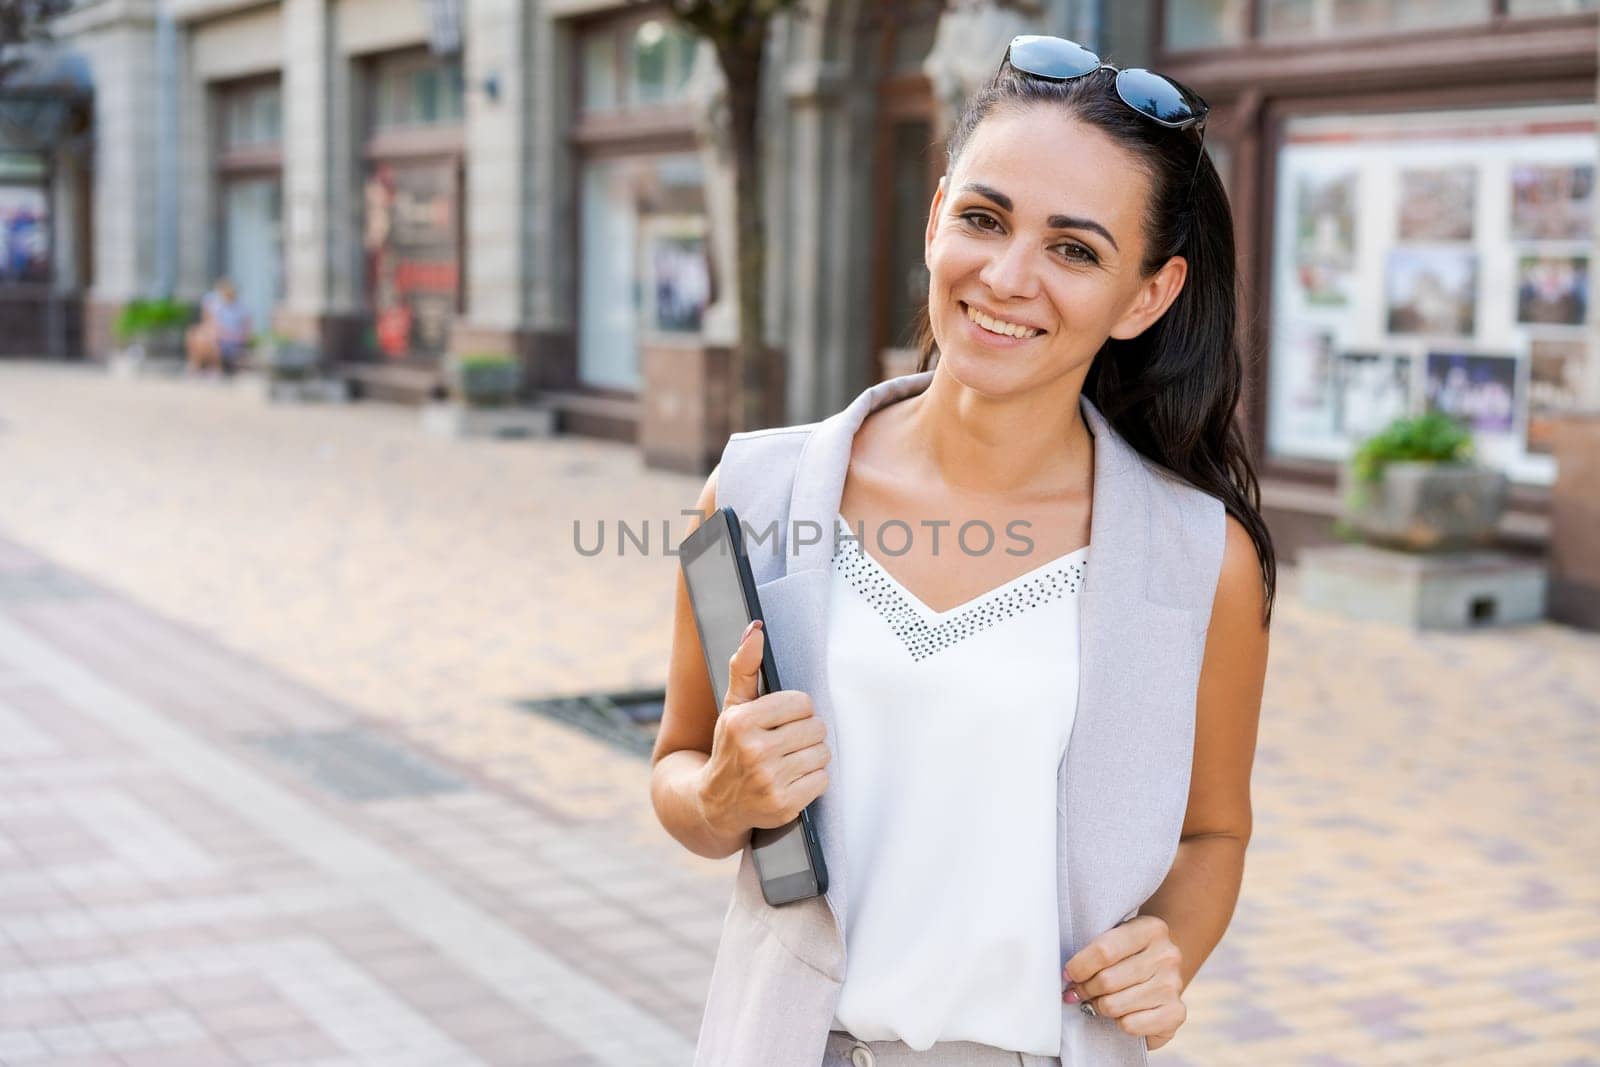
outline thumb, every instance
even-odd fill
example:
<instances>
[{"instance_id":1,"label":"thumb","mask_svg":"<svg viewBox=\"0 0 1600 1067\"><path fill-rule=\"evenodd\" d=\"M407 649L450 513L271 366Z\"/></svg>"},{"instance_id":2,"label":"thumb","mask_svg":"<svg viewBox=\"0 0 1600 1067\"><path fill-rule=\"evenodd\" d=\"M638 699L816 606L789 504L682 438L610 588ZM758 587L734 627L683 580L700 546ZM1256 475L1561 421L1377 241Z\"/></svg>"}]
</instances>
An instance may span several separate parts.
<instances>
[{"instance_id":1,"label":"thumb","mask_svg":"<svg viewBox=\"0 0 1600 1067\"><path fill-rule=\"evenodd\" d=\"M753 701L759 696L759 671L764 649L764 630L760 620L752 620L743 634L739 645L729 660L729 686L723 702L724 708Z\"/></svg>"}]
</instances>

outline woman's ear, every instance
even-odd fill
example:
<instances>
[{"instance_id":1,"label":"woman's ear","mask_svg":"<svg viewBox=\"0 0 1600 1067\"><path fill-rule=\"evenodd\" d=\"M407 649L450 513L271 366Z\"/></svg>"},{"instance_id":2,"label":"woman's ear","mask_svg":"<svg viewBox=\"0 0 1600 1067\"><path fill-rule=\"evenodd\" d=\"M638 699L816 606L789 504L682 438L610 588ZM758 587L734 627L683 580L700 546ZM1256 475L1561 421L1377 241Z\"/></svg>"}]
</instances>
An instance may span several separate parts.
<instances>
[{"instance_id":1,"label":"woman's ear","mask_svg":"<svg viewBox=\"0 0 1600 1067\"><path fill-rule=\"evenodd\" d=\"M1155 274L1143 282L1136 298L1110 331L1110 337L1124 341L1137 337L1164 314L1182 290L1186 280L1187 262L1183 257L1173 256Z\"/></svg>"},{"instance_id":2,"label":"woman's ear","mask_svg":"<svg viewBox=\"0 0 1600 1067\"><path fill-rule=\"evenodd\" d=\"M931 202L925 234L924 265L931 270L928 260L932 241L936 232L944 193L947 186L948 176L942 176L939 180Z\"/></svg>"}]
</instances>

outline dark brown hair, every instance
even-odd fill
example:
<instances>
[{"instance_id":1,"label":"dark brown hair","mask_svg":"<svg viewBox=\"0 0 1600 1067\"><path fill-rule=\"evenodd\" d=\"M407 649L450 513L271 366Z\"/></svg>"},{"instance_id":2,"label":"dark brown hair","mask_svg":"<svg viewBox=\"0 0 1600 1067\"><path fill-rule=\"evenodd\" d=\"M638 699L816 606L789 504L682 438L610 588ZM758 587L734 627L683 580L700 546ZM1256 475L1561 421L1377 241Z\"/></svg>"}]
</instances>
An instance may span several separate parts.
<instances>
[{"instance_id":1,"label":"dark brown hair","mask_svg":"<svg viewBox=\"0 0 1600 1067\"><path fill-rule=\"evenodd\" d=\"M1167 129L1136 113L1116 96L1112 71L1106 70L1067 82L1051 82L1018 72L1006 65L993 84L970 98L948 139L946 175L953 174L958 157L981 121L997 110L1045 105L1064 108L1075 118L1104 132L1138 161L1150 180L1151 194L1144 216L1145 253L1140 272L1148 278L1173 256L1183 256L1188 266L1184 287L1165 313L1139 336L1125 341L1109 337L1093 360L1083 386L1084 393L1124 439L1147 458L1219 500L1249 533L1258 554L1265 588L1264 625L1270 624L1276 589L1276 559L1270 535L1260 512L1260 486L1236 412L1243 375L1243 357L1236 334L1237 270L1231 209L1219 176L1209 157L1200 159L1196 174L1196 140L1192 133ZM932 367L937 353L925 303L918 321L919 373Z\"/></svg>"}]
</instances>

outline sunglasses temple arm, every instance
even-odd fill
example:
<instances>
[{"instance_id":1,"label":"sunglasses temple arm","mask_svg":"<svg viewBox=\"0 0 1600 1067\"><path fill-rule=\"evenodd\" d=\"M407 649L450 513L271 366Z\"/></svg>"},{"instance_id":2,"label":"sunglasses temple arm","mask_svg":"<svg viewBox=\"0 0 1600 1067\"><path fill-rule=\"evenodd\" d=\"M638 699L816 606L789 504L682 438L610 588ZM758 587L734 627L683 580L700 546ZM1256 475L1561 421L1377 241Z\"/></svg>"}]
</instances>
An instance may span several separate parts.
<instances>
[{"instance_id":1,"label":"sunglasses temple arm","mask_svg":"<svg viewBox=\"0 0 1600 1067\"><path fill-rule=\"evenodd\" d=\"M1205 122L1200 123L1200 132L1199 145L1195 170L1191 176L1190 191L1190 195L1192 196L1194 184L1197 178L1200 167L1205 157L1204 143L1205 139L1206 129Z\"/></svg>"}]
</instances>

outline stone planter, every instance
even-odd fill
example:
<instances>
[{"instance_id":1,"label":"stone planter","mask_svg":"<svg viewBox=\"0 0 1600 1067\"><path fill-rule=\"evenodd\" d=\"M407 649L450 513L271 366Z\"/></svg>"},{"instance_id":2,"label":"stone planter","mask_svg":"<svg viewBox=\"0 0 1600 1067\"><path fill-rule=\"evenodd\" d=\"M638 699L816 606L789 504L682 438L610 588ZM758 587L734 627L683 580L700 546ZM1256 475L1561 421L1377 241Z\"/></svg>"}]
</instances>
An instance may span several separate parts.
<instances>
[{"instance_id":1,"label":"stone planter","mask_svg":"<svg viewBox=\"0 0 1600 1067\"><path fill-rule=\"evenodd\" d=\"M262 374L251 377L247 388L263 402L270 404L284 403L289 404L312 403L342 404L350 400L350 391L347 383L340 379L332 379L310 376L295 378L275 378Z\"/></svg>"},{"instance_id":2,"label":"stone planter","mask_svg":"<svg viewBox=\"0 0 1600 1067\"><path fill-rule=\"evenodd\" d=\"M134 339L134 344L140 347L146 360L157 361L172 360L183 361L185 356L183 327L170 327L145 332Z\"/></svg>"},{"instance_id":3,"label":"stone planter","mask_svg":"<svg viewBox=\"0 0 1600 1067\"><path fill-rule=\"evenodd\" d=\"M318 352L309 346L292 342L268 342L262 344L257 351L257 358L264 374L270 382L289 382L306 380L312 376L319 362Z\"/></svg>"},{"instance_id":4,"label":"stone planter","mask_svg":"<svg viewBox=\"0 0 1600 1067\"><path fill-rule=\"evenodd\" d=\"M1538 622L1545 614L1547 578L1543 564L1490 550L1409 553L1363 544L1313 546L1302 550L1298 558L1300 596L1308 606L1355 619L1382 621L1418 629L1462 630Z\"/></svg>"},{"instance_id":5,"label":"stone planter","mask_svg":"<svg viewBox=\"0 0 1600 1067\"><path fill-rule=\"evenodd\" d=\"M421 409L421 422L427 432L450 438L463 439L467 438L548 437L555 432L555 414L553 410L536 406L521 406L475 407L447 401L428 404Z\"/></svg>"},{"instance_id":6,"label":"stone planter","mask_svg":"<svg viewBox=\"0 0 1600 1067\"><path fill-rule=\"evenodd\" d=\"M447 367L447 383L451 396L458 402L472 408L492 408L508 406L515 402L522 383L521 367L516 361L474 363L450 361Z\"/></svg>"},{"instance_id":7,"label":"stone planter","mask_svg":"<svg viewBox=\"0 0 1600 1067\"><path fill-rule=\"evenodd\" d=\"M642 345L642 407L638 439L647 467L705 476L717 462L730 434L730 407L734 393L732 352L724 346L708 346L688 341L648 341Z\"/></svg>"},{"instance_id":8,"label":"stone planter","mask_svg":"<svg viewBox=\"0 0 1600 1067\"><path fill-rule=\"evenodd\" d=\"M717 462L733 429L734 412L740 396L733 349L724 345L708 345L694 339L654 338L641 344L641 411L637 439L648 467L705 476ZM784 350L771 346L766 353L763 410L755 413L755 429L784 424L786 373Z\"/></svg>"},{"instance_id":9,"label":"stone planter","mask_svg":"<svg viewBox=\"0 0 1600 1067\"><path fill-rule=\"evenodd\" d=\"M114 351L108 361L112 374L118 377L172 376L181 373L186 365L183 329L174 327L155 330L148 330L132 335L124 346Z\"/></svg>"},{"instance_id":10,"label":"stone planter","mask_svg":"<svg viewBox=\"0 0 1600 1067\"><path fill-rule=\"evenodd\" d=\"M1348 462L1340 467L1339 486L1342 519L1364 539L1375 544L1413 551L1444 551L1488 544L1492 540L1510 488L1504 473L1477 464L1412 461L1387 462L1378 482L1360 483Z\"/></svg>"},{"instance_id":11,"label":"stone planter","mask_svg":"<svg viewBox=\"0 0 1600 1067\"><path fill-rule=\"evenodd\" d=\"M172 378L183 374L186 364L182 358L149 358L140 342L136 341L125 348L113 351L107 359L108 372L114 377L127 379L144 378Z\"/></svg>"}]
</instances>

